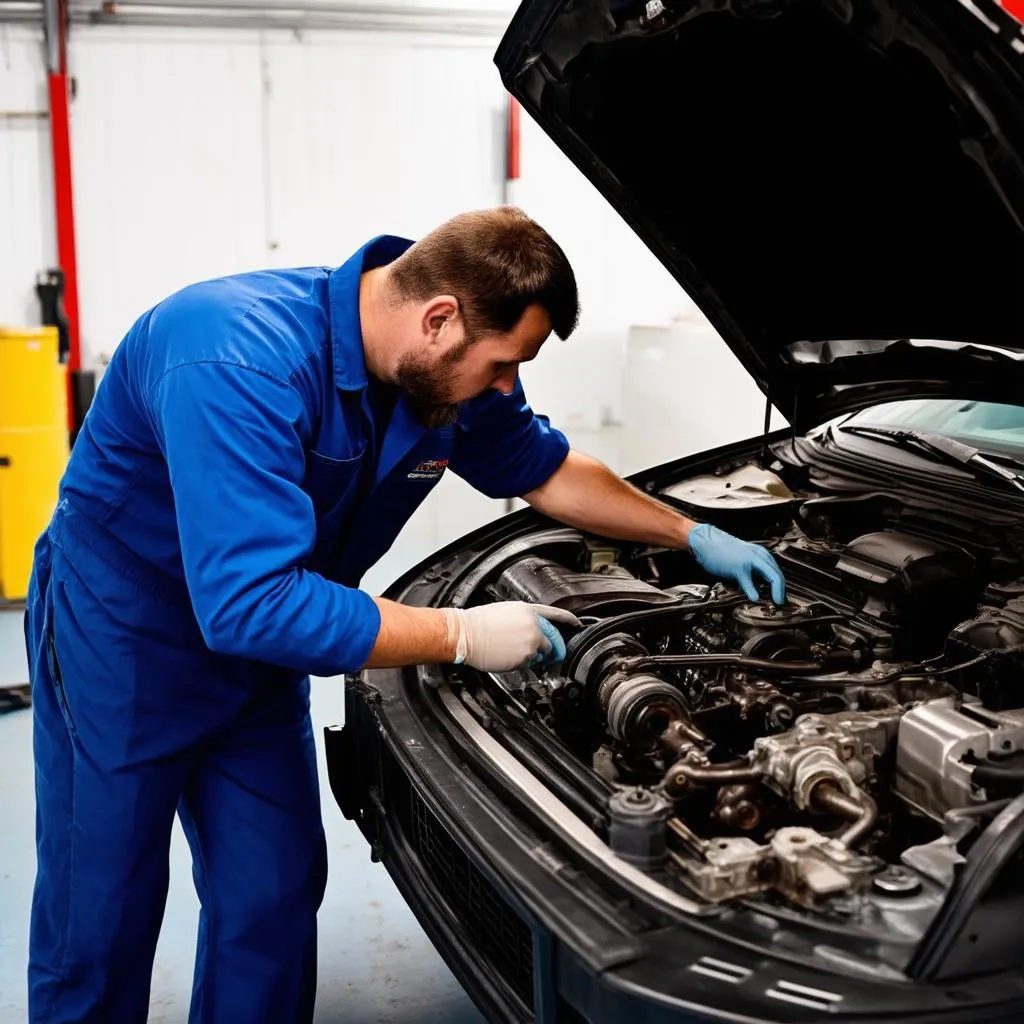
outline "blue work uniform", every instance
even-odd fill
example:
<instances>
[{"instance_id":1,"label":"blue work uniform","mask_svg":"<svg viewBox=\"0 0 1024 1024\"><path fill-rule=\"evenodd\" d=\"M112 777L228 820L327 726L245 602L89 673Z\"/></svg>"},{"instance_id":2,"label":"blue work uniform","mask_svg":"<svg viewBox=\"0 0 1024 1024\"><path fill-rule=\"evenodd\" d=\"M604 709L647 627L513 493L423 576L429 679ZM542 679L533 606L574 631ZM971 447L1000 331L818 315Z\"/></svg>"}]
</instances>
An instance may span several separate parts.
<instances>
[{"instance_id":1,"label":"blue work uniform","mask_svg":"<svg viewBox=\"0 0 1024 1024\"><path fill-rule=\"evenodd\" d=\"M412 242L381 235L338 268L308 268L248 273L189 286L142 315L116 350L73 450L52 522L37 544L25 621L33 691L38 867L31 917L29 1000L31 1021L129 1024L147 1017L152 963L167 892L169 841L176 812L188 838L201 905L191 1021L284 1024L311 1020L315 990L316 916L326 882L326 858L309 703L308 676L353 672L363 666L379 632L379 611L358 583L448 468L491 497L519 496L544 483L567 456L567 440L529 407L519 386L508 397L492 391L462 406L456 424L436 431L420 427L400 391L368 388L358 308L360 273L396 259Z\"/></svg>"}]
</instances>

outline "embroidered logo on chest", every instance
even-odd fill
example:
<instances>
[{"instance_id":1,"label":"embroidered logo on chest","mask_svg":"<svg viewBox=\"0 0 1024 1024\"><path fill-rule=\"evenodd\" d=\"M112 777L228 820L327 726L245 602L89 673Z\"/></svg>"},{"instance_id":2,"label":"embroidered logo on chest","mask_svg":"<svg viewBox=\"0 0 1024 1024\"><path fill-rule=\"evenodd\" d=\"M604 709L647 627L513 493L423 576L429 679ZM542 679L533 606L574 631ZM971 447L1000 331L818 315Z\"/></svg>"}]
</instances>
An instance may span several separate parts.
<instances>
[{"instance_id":1,"label":"embroidered logo on chest","mask_svg":"<svg viewBox=\"0 0 1024 1024\"><path fill-rule=\"evenodd\" d=\"M415 469L407 474L407 479L437 479L443 474L449 462L449 459L430 459L419 462Z\"/></svg>"}]
</instances>

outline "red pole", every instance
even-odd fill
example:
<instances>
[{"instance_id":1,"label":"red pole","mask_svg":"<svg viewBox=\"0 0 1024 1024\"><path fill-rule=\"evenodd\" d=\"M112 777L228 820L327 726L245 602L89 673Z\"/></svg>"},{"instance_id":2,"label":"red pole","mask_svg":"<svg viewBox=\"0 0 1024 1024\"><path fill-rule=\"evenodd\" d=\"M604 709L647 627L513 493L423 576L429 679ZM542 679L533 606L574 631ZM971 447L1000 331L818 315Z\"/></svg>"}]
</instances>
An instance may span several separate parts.
<instances>
[{"instance_id":1,"label":"red pole","mask_svg":"<svg viewBox=\"0 0 1024 1024\"><path fill-rule=\"evenodd\" d=\"M506 153L506 181L517 180L520 175L520 107L518 101L510 95L508 101L506 122L507 126Z\"/></svg>"},{"instance_id":2,"label":"red pole","mask_svg":"<svg viewBox=\"0 0 1024 1024\"><path fill-rule=\"evenodd\" d=\"M507 102L505 124L506 133L505 160L505 174L502 183L502 204L509 205L512 201L512 192L511 183L519 179L520 173L520 106L517 100L509 94ZM505 499L505 513L511 513L514 509L514 499Z\"/></svg>"},{"instance_id":3,"label":"red pole","mask_svg":"<svg viewBox=\"0 0 1024 1024\"><path fill-rule=\"evenodd\" d=\"M69 92L66 52L66 0L49 0L55 9L47 24L48 31L57 33L57 39L51 39L48 82L58 263L64 277L64 308L68 323L68 417L69 431L74 429L71 373L80 370L80 346L76 251L70 141Z\"/></svg>"}]
</instances>

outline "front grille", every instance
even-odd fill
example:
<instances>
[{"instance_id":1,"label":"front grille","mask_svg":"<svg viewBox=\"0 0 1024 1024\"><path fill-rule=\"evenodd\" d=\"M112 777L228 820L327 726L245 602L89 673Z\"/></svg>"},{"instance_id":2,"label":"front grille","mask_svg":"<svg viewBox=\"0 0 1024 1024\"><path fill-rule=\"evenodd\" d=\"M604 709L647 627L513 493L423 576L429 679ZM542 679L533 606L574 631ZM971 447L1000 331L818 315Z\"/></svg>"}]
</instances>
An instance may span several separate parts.
<instances>
[{"instance_id":1,"label":"front grille","mask_svg":"<svg viewBox=\"0 0 1024 1024\"><path fill-rule=\"evenodd\" d=\"M459 847L395 763L388 757L387 802L390 810L394 811L407 840L418 855L425 870L440 894L470 935L476 951L482 955L529 1010L533 1010L533 948L531 931Z\"/></svg>"}]
</instances>

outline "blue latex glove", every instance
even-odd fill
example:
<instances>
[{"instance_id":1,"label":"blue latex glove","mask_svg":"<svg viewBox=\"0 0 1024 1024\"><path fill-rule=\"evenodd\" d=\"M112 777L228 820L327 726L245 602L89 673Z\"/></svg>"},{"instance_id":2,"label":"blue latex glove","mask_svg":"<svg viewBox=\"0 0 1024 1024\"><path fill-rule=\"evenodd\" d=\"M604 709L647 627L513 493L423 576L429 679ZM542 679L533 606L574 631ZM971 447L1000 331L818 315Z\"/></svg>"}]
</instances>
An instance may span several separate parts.
<instances>
[{"instance_id":1,"label":"blue latex glove","mask_svg":"<svg viewBox=\"0 0 1024 1024\"><path fill-rule=\"evenodd\" d=\"M545 617L538 615L537 620L544 638L549 642L550 648L534 656L529 662L530 667L548 668L562 663L566 656L566 646L564 640L556 626Z\"/></svg>"},{"instance_id":2,"label":"blue latex glove","mask_svg":"<svg viewBox=\"0 0 1024 1024\"><path fill-rule=\"evenodd\" d=\"M750 601L755 602L760 600L753 577L755 572L771 585L772 600L778 605L785 603L785 579L775 559L766 548L740 539L707 523L701 523L692 529L689 536L690 550L697 562L711 575L734 582L742 589Z\"/></svg>"}]
</instances>

